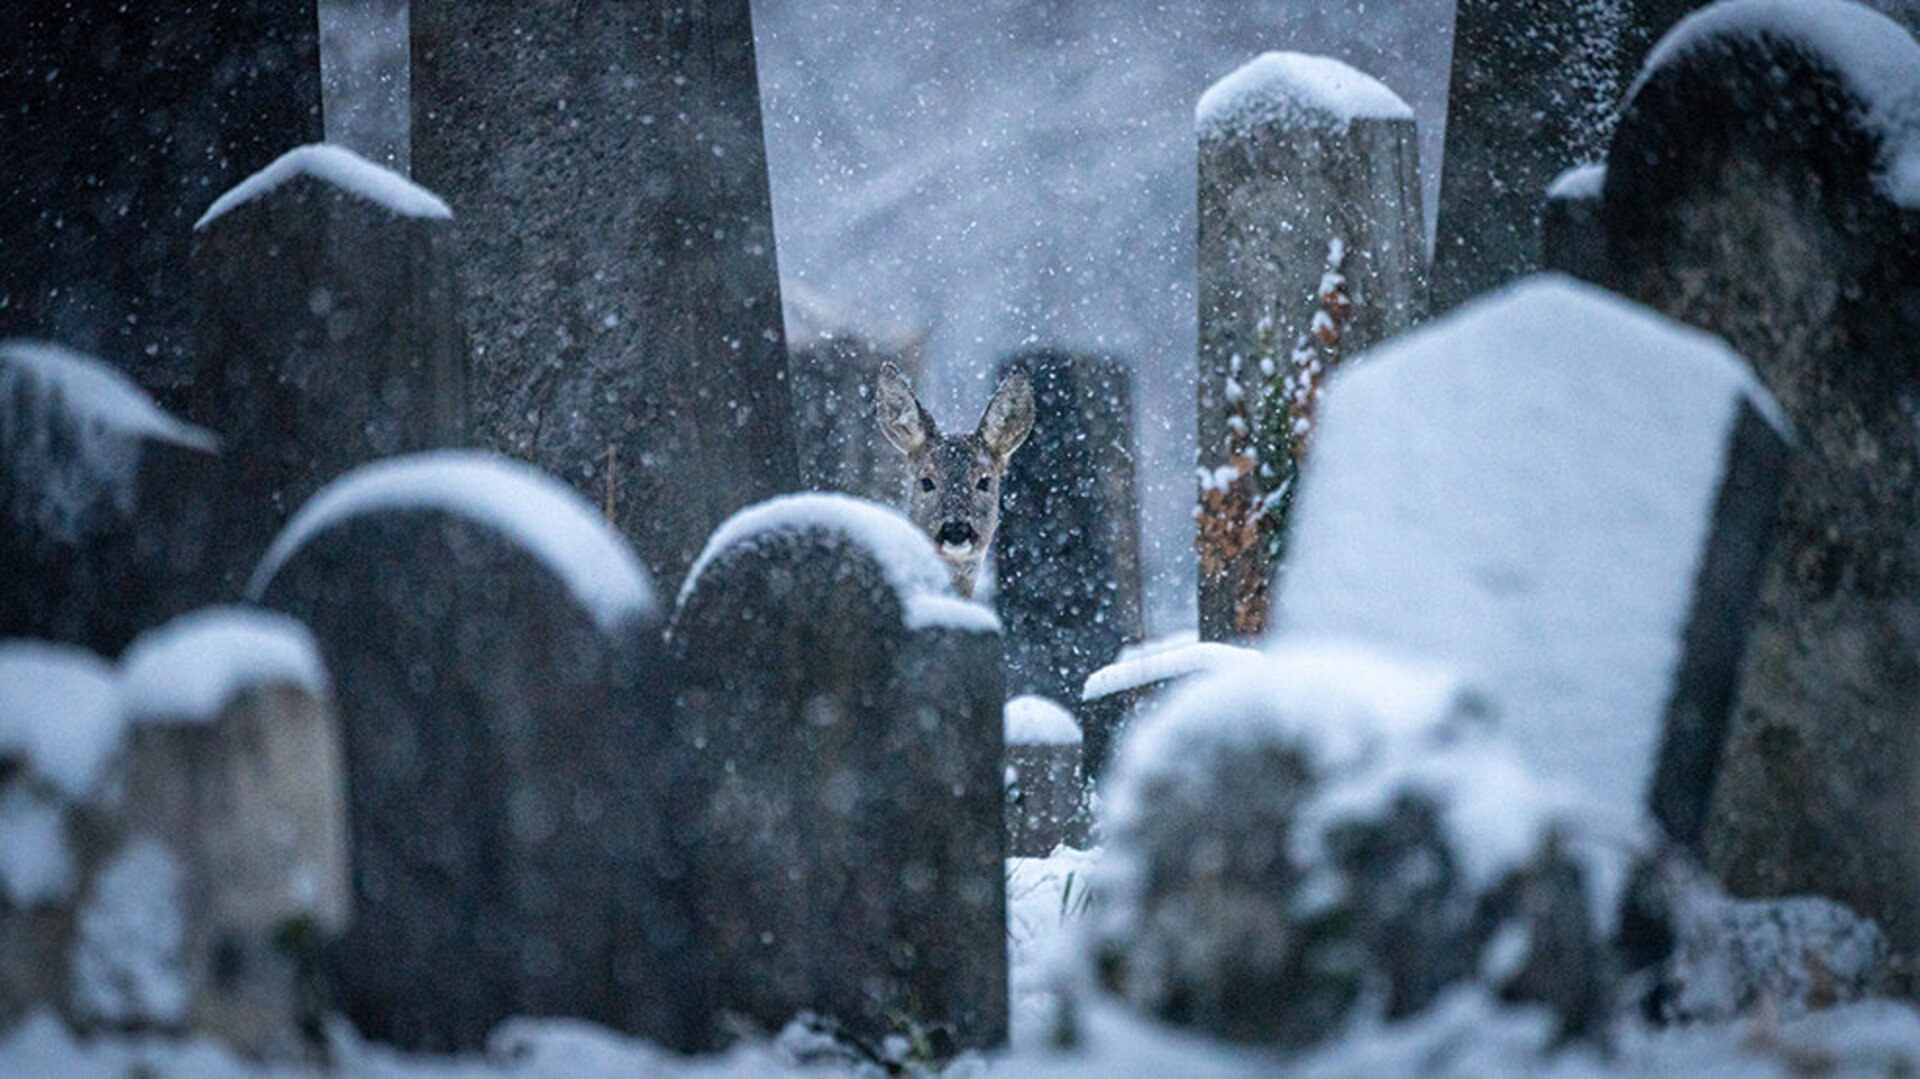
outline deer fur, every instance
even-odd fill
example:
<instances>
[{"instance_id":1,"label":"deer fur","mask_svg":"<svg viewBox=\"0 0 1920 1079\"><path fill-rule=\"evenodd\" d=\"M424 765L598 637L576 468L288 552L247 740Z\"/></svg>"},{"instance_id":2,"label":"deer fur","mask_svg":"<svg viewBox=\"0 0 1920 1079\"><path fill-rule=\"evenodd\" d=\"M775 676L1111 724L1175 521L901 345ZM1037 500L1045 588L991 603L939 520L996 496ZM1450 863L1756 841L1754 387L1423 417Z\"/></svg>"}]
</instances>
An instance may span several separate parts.
<instances>
[{"instance_id":1,"label":"deer fur","mask_svg":"<svg viewBox=\"0 0 1920 1079\"><path fill-rule=\"evenodd\" d=\"M885 363L876 382L877 419L886 437L908 457L908 514L913 524L932 540L950 572L954 588L961 597L971 598L978 572L998 527L1001 478L1011 457L1030 434L1035 414L1030 381L1023 370L1009 375L996 390L973 433L944 436L898 369Z\"/></svg>"}]
</instances>

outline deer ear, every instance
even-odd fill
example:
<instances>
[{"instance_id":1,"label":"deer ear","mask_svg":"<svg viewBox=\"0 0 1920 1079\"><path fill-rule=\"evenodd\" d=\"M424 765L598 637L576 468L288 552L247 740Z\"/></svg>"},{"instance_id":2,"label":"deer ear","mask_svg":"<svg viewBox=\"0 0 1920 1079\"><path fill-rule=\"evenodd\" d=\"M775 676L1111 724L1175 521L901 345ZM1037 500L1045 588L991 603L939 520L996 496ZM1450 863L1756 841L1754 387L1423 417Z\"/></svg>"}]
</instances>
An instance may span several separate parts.
<instances>
[{"instance_id":1,"label":"deer ear","mask_svg":"<svg viewBox=\"0 0 1920 1079\"><path fill-rule=\"evenodd\" d=\"M932 417L920 404L900 371L892 363L884 363L876 382L876 410L881 429L891 443L907 454L913 454L938 432Z\"/></svg>"},{"instance_id":2,"label":"deer ear","mask_svg":"<svg viewBox=\"0 0 1920 1079\"><path fill-rule=\"evenodd\" d=\"M980 421L979 434L991 452L1002 462L1007 461L1029 435L1035 418L1035 411L1030 381L1026 372L1016 370L1002 382L987 406Z\"/></svg>"}]
</instances>

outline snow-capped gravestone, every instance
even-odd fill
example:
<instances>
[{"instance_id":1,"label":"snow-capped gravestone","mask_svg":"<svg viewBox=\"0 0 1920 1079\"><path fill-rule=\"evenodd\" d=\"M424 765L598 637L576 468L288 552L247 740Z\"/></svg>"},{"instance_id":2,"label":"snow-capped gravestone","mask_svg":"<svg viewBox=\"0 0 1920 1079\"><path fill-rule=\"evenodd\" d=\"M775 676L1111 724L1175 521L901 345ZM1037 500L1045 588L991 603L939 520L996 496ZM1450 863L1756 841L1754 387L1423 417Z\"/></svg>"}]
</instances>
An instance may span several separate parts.
<instances>
[{"instance_id":1,"label":"snow-capped gravestone","mask_svg":"<svg viewBox=\"0 0 1920 1079\"><path fill-rule=\"evenodd\" d=\"M906 458L881 437L872 390L883 364L892 363L911 381L917 381L923 364L918 336L903 329L875 325L872 320L802 286L784 288L800 484L809 490L841 492L889 504L901 502L907 478Z\"/></svg>"},{"instance_id":2,"label":"snow-capped gravestone","mask_svg":"<svg viewBox=\"0 0 1920 1079\"><path fill-rule=\"evenodd\" d=\"M1513 746L1495 736L1484 699L1445 668L1339 643L1283 641L1266 658L1190 683L1125 737L1103 796L1107 848L1098 868L1087 938L1094 973L1106 990L1159 1019L1235 1041L1298 1047L1335 1036L1361 1015L1405 1016L1421 1010L1451 986L1476 982L1507 999L1545 1003L1565 1035L1595 1034L1608 1016L1610 984L1602 941L1620 858L1573 854L1585 825L1523 767Z\"/></svg>"},{"instance_id":3,"label":"snow-capped gravestone","mask_svg":"<svg viewBox=\"0 0 1920 1079\"><path fill-rule=\"evenodd\" d=\"M1883 923L1899 952L1920 945L1920 727L1920 531L1920 427L1916 427L1913 344L1920 322L1911 298L1920 274L1920 49L1902 27L1855 4L1814 0L1800 4L1740 2L1717 5L1683 22L1655 51L1633 92L1612 145L1603 200L1610 255L1620 290L1670 314L1723 335L1747 358L1798 429L1800 441L1784 501L1782 543L1771 559L1708 843L1710 865L1736 895L1828 894Z\"/></svg>"},{"instance_id":4,"label":"snow-capped gravestone","mask_svg":"<svg viewBox=\"0 0 1920 1079\"><path fill-rule=\"evenodd\" d=\"M1005 1042L1009 1015L1005 928L1001 647L992 613L951 594L949 573L927 539L900 514L858 499L817 493L776 499L736 514L714 535L682 591L670 631L670 651L682 678L675 707L676 837L688 862L702 958L716 978L706 1043L719 1039L727 1013L772 1032L810 1011L877 1054L888 1036L904 1035L934 1056Z\"/></svg>"},{"instance_id":5,"label":"snow-capped gravestone","mask_svg":"<svg viewBox=\"0 0 1920 1079\"><path fill-rule=\"evenodd\" d=\"M544 468L604 506L663 588L675 588L712 530L738 508L799 486L749 0L686 4L661 0L618 0L576 20L539 6L419 0L411 6L412 175L451 203L461 220L455 247L472 357L474 441Z\"/></svg>"},{"instance_id":6,"label":"snow-capped gravestone","mask_svg":"<svg viewBox=\"0 0 1920 1079\"><path fill-rule=\"evenodd\" d=\"M1032 433L1008 466L1001 485L1002 511L993 554L996 570L995 607L1005 629L1008 691L1072 701L1089 673L1144 635L1131 375L1126 363L1116 358L1048 351L1015 356L999 365L1002 381L1018 370L1028 373L1036 412Z\"/></svg>"},{"instance_id":7,"label":"snow-capped gravestone","mask_svg":"<svg viewBox=\"0 0 1920 1079\"><path fill-rule=\"evenodd\" d=\"M238 0L216 4L130 4L109 0L20 0L7 6L8 27L0 42L0 147L0 244L8 268L0 277L0 337L21 334L57 339L111 361L172 409L192 374L189 272L191 225L209 198L264 165L285 148L321 139L321 95L316 6L312 1Z\"/></svg>"},{"instance_id":8,"label":"snow-capped gravestone","mask_svg":"<svg viewBox=\"0 0 1920 1079\"><path fill-rule=\"evenodd\" d=\"M121 813L130 852L136 843L152 843L169 861L177 894L179 976L186 989L182 1025L254 1056L294 1058L314 1049L325 1006L322 949L345 929L350 915L345 772L328 678L307 629L283 615L242 608L211 608L182 616L137 638L121 659L121 692L129 734ZM114 1026L126 1019L116 982L115 939L88 942L83 935L75 1005L99 1022Z\"/></svg>"},{"instance_id":9,"label":"snow-capped gravestone","mask_svg":"<svg viewBox=\"0 0 1920 1079\"><path fill-rule=\"evenodd\" d=\"M1560 272L1603 286L1608 284L1606 237L1602 220L1602 192L1605 176L1604 165L1588 165L1567 170L1548 187L1540 216L1540 263L1546 269Z\"/></svg>"},{"instance_id":10,"label":"snow-capped gravestone","mask_svg":"<svg viewBox=\"0 0 1920 1079\"><path fill-rule=\"evenodd\" d=\"M1084 733L1084 765L1087 779L1096 780L1105 773L1113 745L1128 725L1176 682L1196 675L1221 670L1259 655L1255 649L1218 642L1202 642L1185 635L1122 649L1114 661L1088 675L1080 694L1079 721Z\"/></svg>"},{"instance_id":11,"label":"snow-capped gravestone","mask_svg":"<svg viewBox=\"0 0 1920 1079\"><path fill-rule=\"evenodd\" d=\"M1009 700L1003 712L1006 749L1007 847L1008 856L1045 857L1061 844L1085 846L1085 785L1082 772L1082 732L1072 716L1057 703L1040 696L1024 695Z\"/></svg>"},{"instance_id":12,"label":"snow-capped gravestone","mask_svg":"<svg viewBox=\"0 0 1920 1079\"><path fill-rule=\"evenodd\" d=\"M1512 739L1532 766L1627 823L1650 811L1673 839L1697 850L1786 472L1789 427L1741 359L1717 339L1570 278L1543 274L1487 298L1371 355L1333 383L1319 432L1278 611L1282 629L1380 641L1480 672Z\"/></svg>"},{"instance_id":13,"label":"snow-capped gravestone","mask_svg":"<svg viewBox=\"0 0 1920 1079\"><path fill-rule=\"evenodd\" d=\"M230 554L232 593L289 516L321 486L356 465L382 456L458 444L464 437L466 355L455 319L450 210L434 195L342 148L318 144L292 150L214 201L193 229L196 374L187 415L221 433L225 444L223 550Z\"/></svg>"},{"instance_id":14,"label":"snow-capped gravestone","mask_svg":"<svg viewBox=\"0 0 1920 1079\"><path fill-rule=\"evenodd\" d=\"M1433 259L1433 307L1438 313L1544 267L1568 269L1542 257L1542 211L1550 186L1568 167L1603 157L1627 83L1654 40L1700 0L1460 0L1455 18L1445 151Z\"/></svg>"},{"instance_id":15,"label":"snow-capped gravestone","mask_svg":"<svg viewBox=\"0 0 1920 1079\"><path fill-rule=\"evenodd\" d=\"M1409 326L1424 308L1424 246L1415 126L1411 109L1385 85L1335 60L1289 53L1267 53L1212 86L1197 106L1199 359L1196 427L1200 476L1198 609L1201 637L1212 640L1255 635L1266 624L1267 592L1284 509L1320 382L1334 362Z\"/></svg>"},{"instance_id":16,"label":"snow-capped gravestone","mask_svg":"<svg viewBox=\"0 0 1920 1079\"><path fill-rule=\"evenodd\" d=\"M0 341L0 635L76 642L104 654L115 654L142 629L209 598L220 553L213 523L219 493L215 436L164 413L126 376L104 364L55 345L25 340Z\"/></svg>"},{"instance_id":17,"label":"snow-capped gravestone","mask_svg":"<svg viewBox=\"0 0 1920 1079\"><path fill-rule=\"evenodd\" d=\"M310 625L335 681L349 781L354 921L331 966L344 1011L367 1035L413 1047L476 1048L496 1023L510 1015L571 1015L662 1038L671 1036L664 997L682 969L667 950L683 939L659 890L665 873L655 857L661 793L653 740L662 721L657 608L648 578L629 547L571 490L526 465L485 454L439 451L365 465L327 486L297 513L266 554L249 587L253 597Z\"/></svg>"}]
</instances>

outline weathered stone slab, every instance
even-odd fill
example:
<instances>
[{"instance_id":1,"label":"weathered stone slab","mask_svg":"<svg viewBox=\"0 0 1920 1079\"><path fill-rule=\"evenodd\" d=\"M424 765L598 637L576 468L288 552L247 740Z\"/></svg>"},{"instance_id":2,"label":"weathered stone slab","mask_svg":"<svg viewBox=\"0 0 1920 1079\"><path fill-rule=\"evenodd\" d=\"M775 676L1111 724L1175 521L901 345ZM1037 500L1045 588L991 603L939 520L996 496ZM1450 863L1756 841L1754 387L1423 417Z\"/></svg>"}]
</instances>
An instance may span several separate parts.
<instances>
[{"instance_id":1,"label":"weathered stone slab","mask_svg":"<svg viewBox=\"0 0 1920 1079\"><path fill-rule=\"evenodd\" d=\"M1014 357L999 366L1002 381L1017 371L1028 374L1036 407L1033 431L1003 476L1001 522L994 556L996 571L995 608L1006 630L1008 692L1072 701L1092 670L1144 635L1137 486L1134 456L1132 382L1128 366L1118 358L1035 351Z\"/></svg>"},{"instance_id":2,"label":"weathered stone slab","mask_svg":"<svg viewBox=\"0 0 1920 1079\"><path fill-rule=\"evenodd\" d=\"M676 839L689 863L703 955L716 977L713 1018L730 1013L761 1030L779 1030L799 1012L813 1012L877 1055L888 1035L904 1035L936 1056L1005 1041L1008 1017L1004 875L1002 676L997 622L987 610L952 596L948 571L926 537L895 512L845 496L805 495L775 500L738 513L713 537L681 595L670 632L673 659L682 676L674 717L676 768L683 779L675 815Z\"/></svg>"},{"instance_id":3,"label":"weathered stone slab","mask_svg":"<svg viewBox=\"0 0 1920 1079\"><path fill-rule=\"evenodd\" d=\"M919 335L900 328L884 326L812 290L783 286L801 485L809 490L841 492L888 504L900 502L907 480L906 458L879 437L874 390L883 364L891 363L910 381L917 380L924 364Z\"/></svg>"},{"instance_id":4,"label":"weathered stone slab","mask_svg":"<svg viewBox=\"0 0 1920 1079\"><path fill-rule=\"evenodd\" d=\"M222 433L227 449L222 487L229 504L221 543L231 568L230 595L291 514L324 484L358 464L386 455L456 445L464 439L467 357L456 319L450 212L433 194L339 147L316 145L293 149L216 200L194 227L193 263L197 368L188 416Z\"/></svg>"},{"instance_id":5,"label":"weathered stone slab","mask_svg":"<svg viewBox=\"0 0 1920 1079\"><path fill-rule=\"evenodd\" d=\"M0 340L0 635L71 641L105 654L116 654L141 630L208 599L223 555L214 526L219 463L214 435L163 412L123 374L90 358L44 342Z\"/></svg>"},{"instance_id":6,"label":"weathered stone slab","mask_svg":"<svg viewBox=\"0 0 1920 1079\"><path fill-rule=\"evenodd\" d=\"M1783 505L1782 542L1771 558L1707 844L1710 866L1737 896L1827 895L1882 923L1897 951L1920 947L1920 837L1910 825L1920 809L1920 628L1920 430L1915 423L1913 287L1920 278L1920 200L1906 165L1920 149L1920 132L1905 104L1920 87L1920 49L1900 26L1855 4L1822 0L1791 6L1740 2L1717 5L1685 21L1656 49L1627 104L1610 153L1603 205L1611 265L1620 290L1678 318L1723 334L1747 358L1801 433Z\"/></svg>"},{"instance_id":7,"label":"weathered stone slab","mask_svg":"<svg viewBox=\"0 0 1920 1079\"><path fill-rule=\"evenodd\" d=\"M295 516L261 563L249 591L310 625L337 686L349 779L355 921L331 965L344 1012L369 1036L421 1048L473 1048L508 1015L571 1015L676 1043L685 937L670 899L658 830L662 816L657 610L649 581L629 547L570 490L527 466L483 454L442 451L365 465L325 488Z\"/></svg>"},{"instance_id":8,"label":"weathered stone slab","mask_svg":"<svg viewBox=\"0 0 1920 1079\"><path fill-rule=\"evenodd\" d=\"M1026 694L1009 700L1005 708L1007 852L1010 857L1045 857L1061 845L1086 846L1086 788L1082 765L1083 735L1073 716L1055 702Z\"/></svg>"},{"instance_id":9,"label":"weathered stone slab","mask_svg":"<svg viewBox=\"0 0 1920 1079\"><path fill-rule=\"evenodd\" d=\"M1278 612L1286 630L1385 642L1479 672L1528 763L1628 826L1650 812L1676 841L1697 849L1786 471L1788 426L1744 362L1720 341L1572 279L1543 275L1493 295L1372 354L1331 388Z\"/></svg>"},{"instance_id":10,"label":"weathered stone slab","mask_svg":"<svg viewBox=\"0 0 1920 1079\"><path fill-rule=\"evenodd\" d=\"M1198 548L1200 633L1208 640L1255 636L1266 625L1267 588L1284 539L1285 515L1321 381L1338 361L1409 326L1424 309L1423 242L1416 136L1411 109L1385 86L1336 60L1269 52L1210 88L1195 112L1199 149L1197 461L1201 480Z\"/></svg>"},{"instance_id":11,"label":"weathered stone slab","mask_svg":"<svg viewBox=\"0 0 1920 1079\"><path fill-rule=\"evenodd\" d=\"M1605 165L1586 165L1567 170L1548 187L1541 213L1541 264L1544 268L1564 273L1604 287L1609 284L1605 229L1602 219L1602 192L1605 176Z\"/></svg>"},{"instance_id":12,"label":"weathered stone slab","mask_svg":"<svg viewBox=\"0 0 1920 1079\"><path fill-rule=\"evenodd\" d=\"M9 28L0 44L0 144L8 148L0 168L0 249L7 252L7 272L0 280L0 337L22 334L55 339L108 360L173 409L192 375L189 271L190 225L209 199L291 147L321 139L321 91L315 3L256 0L190 5L125 4L108 0L24 0L9 6Z\"/></svg>"},{"instance_id":13,"label":"weathered stone slab","mask_svg":"<svg viewBox=\"0 0 1920 1079\"><path fill-rule=\"evenodd\" d=\"M422 0L410 9L413 177L446 198L461 218L456 251L471 349L476 443L540 465L603 505L664 589L674 589L713 528L744 505L797 488L796 455L748 0L691 5L624 0L584 18L554 4L486 5L457 0Z\"/></svg>"}]
</instances>

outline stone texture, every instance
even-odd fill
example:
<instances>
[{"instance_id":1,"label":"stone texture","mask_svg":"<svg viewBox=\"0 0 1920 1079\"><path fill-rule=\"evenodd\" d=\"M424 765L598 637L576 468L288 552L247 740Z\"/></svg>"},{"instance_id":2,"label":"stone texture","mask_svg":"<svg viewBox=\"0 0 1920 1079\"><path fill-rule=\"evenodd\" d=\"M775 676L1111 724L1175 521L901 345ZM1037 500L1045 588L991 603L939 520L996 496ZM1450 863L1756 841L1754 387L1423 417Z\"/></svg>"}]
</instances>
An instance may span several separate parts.
<instances>
[{"instance_id":1,"label":"stone texture","mask_svg":"<svg viewBox=\"0 0 1920 1079\"><path fill-rule=\"evenodd\" d=\"M430 194L336 147L304 147L290 152L247 183L267 188L196 227L193 255L197 373L187 415L222 433L227 449L222 486L227 502L222 549L231 569L226 593L235 596L243 577L292 513L323 485L358 464L383 456L459 444L465 437L467 355L454 315L455 281L451 258L453 224ZM367 193L395 189L407 198L382 200Z\"/></svg>"},{"instance_id":2,"label":"stone texture","mask_svg":"<svg viewBox=\"0 0 1920 1079\"><path fill-rule=\"evenodd\" d=\"M349 780L355 924L331 958L342 1009L367 1036L419 1049L477 1049L495 1024L513 1014L574 1016L676 1043L685 926L665 883L672 875L659 840L664 781L656 745L664 719L656 608L636 558L575 494L526 466L480 454L435 452L366 466L331 484L291 521L250 586L259 601L307 622L336 681Z\"/></svg>"},{"instance_id":3,"label":"stone texture","mask_svg":"<svg viewBox=\"0 0 1920 1079\"><path fill-rule=\"evenodd\" d=\"M1144 635L1131 371L1118 358L1045 351L1018 355L1000 364L1001 379L1023 370L1031 381L1035 410L1034 429L1003 475L1001 523L994 551L996 574L994 605L1005 628L1008 691L1074 701L1088 674Z\"/></svg>"},{"instance_id":4,"label":"stone texture","mask_svg":"<svg viewBox=\"0 0 1920 1079\"><path fill-rule=\"evenodd\" d=\"M1046 857L1062 844L1080 848L1087 846L1086 784L1082 764L1083 735L1075 719L1056 702L1033 696L1021 696L1008 701L1005 711L1007 852L1010 857Z\"/></svg>"},{"instance_id":5,"label":"stone texture","mask_svg":"<svg viewBox=\"0 0 1920 1079\"><path fill-rule=\"evenodd\" d=\"M0 248L7 252L8 272L0 282L0 336L23 334L59 340L115 364L171 409L192 376L189 268L190 226L217 194L293 146L321 139L320 66L314 3L252 0L190 6L127 4L97 0L25 0L9 7L9 30L0 43L0 144L8 147L0 173Z\"/></svg>"},{"instance_id":6,"label":"stone texture","mask_svg":"<svg viewBox=\"0 0 1920 1079\"><path fill-rule=\"evenodd\" d=\"M1882 923L1897 950L1920 947L1920 843L1909 823L1920 813L1920 730L1910 720L1920 713L1920 544L1911 525L1920 507L1920 430L1914 423L1912 292L1920 273L1920 230L1912 210L1891 200L1877 170L1914 136L1866 118L1875 97L1920 86L1920 55L1897 26L1848 3L1808 4L1805 15L1845 26L1851 39L1885 42L1890 60L1871 71L1848 69L1852 48L1830 52L1804 37L1763 32L1767 10L1724 4L1717 24L1648 70L1614 137L1603 201L1609 253L1618 288L1670 314L1722 334L1748 358L1800 432L1783 505L1782 542L1771 556L1707 838L1710 865L1736 895L1825 894Z\"/></svg>"},{"instance_id":7,"label":"stone texture","mask_svg":"<svg viewBox=\"0 0 1920 1079\"><path fill-rule=\"evenodd\" d=\"M1540 215L1540 263L1546 269L1558 271L1604 287L1609 284L1605 231L1602 219L1602 189L1605 167L1589 165L1567 170L1548 188Z\"/></svg>"},{"instance_id":8,"label":"stone texture","mask_svg":"<svg viewBox=\"0 0 1920 1079\"><path fill-rule=\"evenodd\" d=\"M902 501L907 477L906 458L880 438L873 393L882 364L891 363L910 381L919 381L924 359L918 335L897 327L888 327L802 287L784 287L800 483L807 490L841 492L888 504Z\"/></svg>"},{"instance_id":9,"label":"stone texture","mask_svg":"<svg viewBox=\"0 0 1920 1079\"><path fill-rule=\"evenodd\" d=\"M799 486L750 18L746 0L694 5L625 0L584 18L557 0L508 6L434 0L411 8L413 177L448 200L462 223L455 251L472 351L474 437L478 445L533 462L604 505L612 471L611 516L665 590L675 590L706 536L737 508Z\"/></svg>"},{"instance_id":10,"label":"stone texture","mask_svg":"<svg viewBox=\"0 0 1920 1079\"><path fill-rule=\"evenodd\" d=\"M947 571L928 541L903 518L874 504L809 494L744 511L716 536L674 615L669 638L682 681L675 706L676 840L688 861L702 945L717 983L707 1045L720 1040L719 1016L732 1013L751 1027L776 1032L799 1012L813 1012L877 1055L884 1037L900 1033L935 1056L1004 1043L1007 1033L1000 646L991 615L950 595Z\"/></svg>"}]
</instances>

